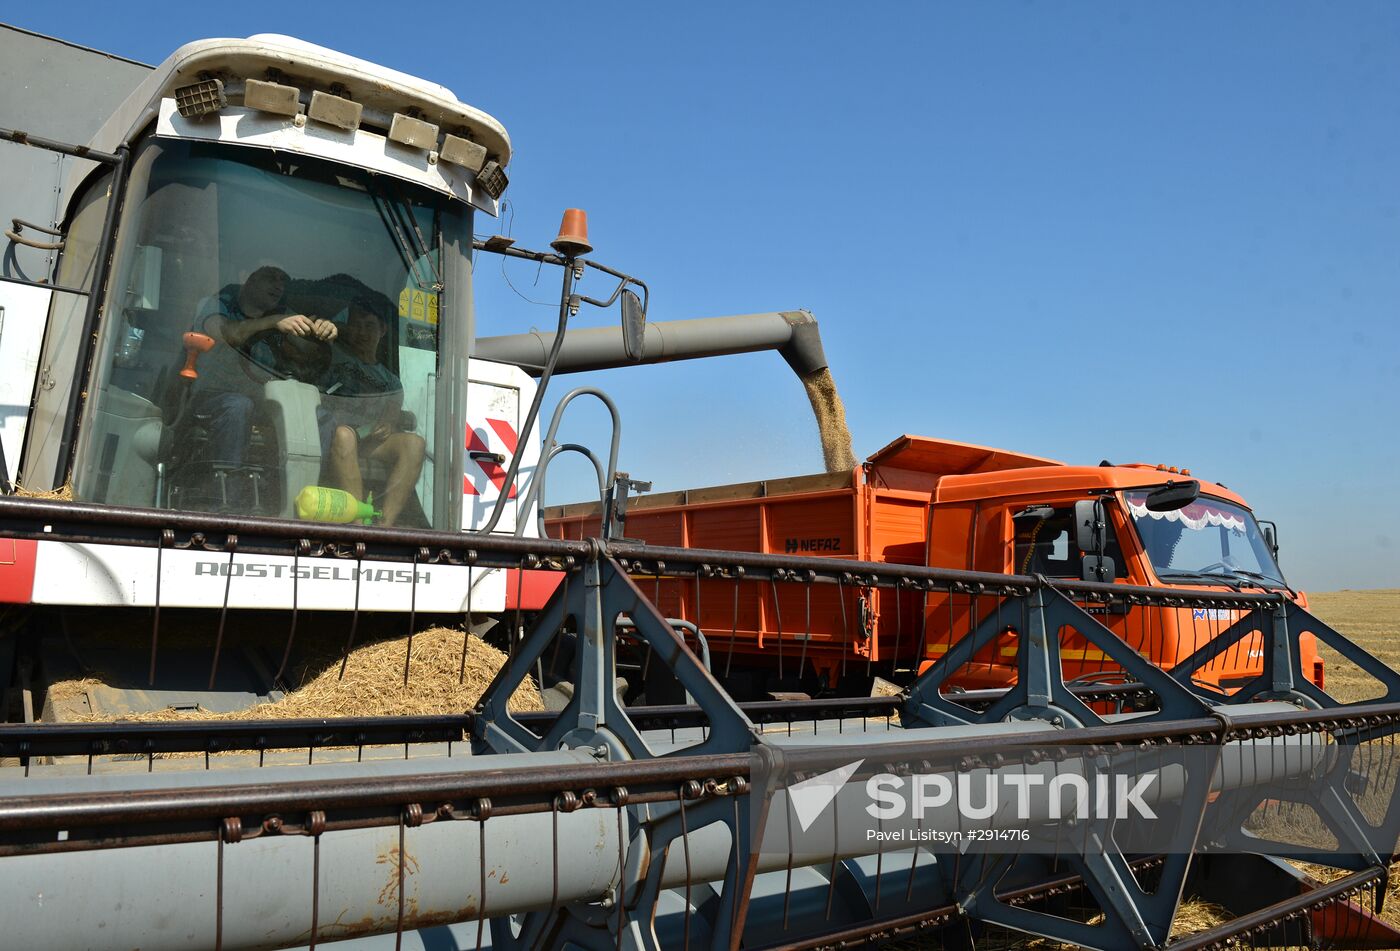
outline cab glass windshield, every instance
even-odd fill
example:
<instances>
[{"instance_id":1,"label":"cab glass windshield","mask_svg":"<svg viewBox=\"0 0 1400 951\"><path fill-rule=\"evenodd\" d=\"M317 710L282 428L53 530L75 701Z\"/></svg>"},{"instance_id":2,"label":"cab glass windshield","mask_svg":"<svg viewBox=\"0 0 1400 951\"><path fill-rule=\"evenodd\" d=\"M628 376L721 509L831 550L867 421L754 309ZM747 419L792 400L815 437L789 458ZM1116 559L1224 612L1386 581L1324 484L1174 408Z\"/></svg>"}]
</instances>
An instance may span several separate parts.
<instances>
[{"instance_id":1,"label":"cab glass windshield","mask_svg":"<svg viewBox=\"0 0 1400 951\"><path fill-rule=\"evenodd\" d=\"M448 273L468 273L451 259L470 247L471 209L465 204L381 175L284 152L157 139L146 144L133 166L88 407L75 459L75 497L110 504L442 528L450 514L434 503L435 460L440 458L437 387L449 289Z\"/></svg>"},{"instance_id":2,"label":"cab glass windshield","mask_svg":"<svg viewBox=\"0 0 1400 951\"><path fill-rule=\"evenodd\" d=\"M1149 511L1146 504L1147 491L1125 493L1125 502L1158 578L1164 581L1203 580L1219 577L1239 583L1261 582L1281 585L1285 583L1254 517L1247 509L1217 498L1202 496L1186 507L1168 512Z\"/></svg>"}]
</instances>

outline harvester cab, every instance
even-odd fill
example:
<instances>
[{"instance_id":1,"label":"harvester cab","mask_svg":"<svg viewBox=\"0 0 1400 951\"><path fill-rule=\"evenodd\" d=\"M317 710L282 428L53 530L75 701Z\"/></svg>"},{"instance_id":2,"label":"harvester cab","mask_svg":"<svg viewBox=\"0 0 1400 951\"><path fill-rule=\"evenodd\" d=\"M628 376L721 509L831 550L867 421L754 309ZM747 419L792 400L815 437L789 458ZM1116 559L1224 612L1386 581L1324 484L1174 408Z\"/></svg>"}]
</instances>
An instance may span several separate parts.
<instances>
[{"instance_id":1,"label":"harvester cab","mask_svg":"<svg viewBox=\"0 0 1400 951\"><path fill-rule=\"evenodd\" d=\"M55 124L43 102L16 91L6 97L4 140L32 147L5 151L5 211L19 211L0 272L0 307L8 311L0 399L26 411L7 415L0 437L0 490L65 496L106 509L190 512L536 537L540 407L555 356L523 365L481 357L475 335L473 264L476 254L499 254L557 267L562 275L557 340L582 306L621 307L624 331L610 330L628 362L640 359L645 346L647 291L645 283L583 257L592 250L584 212L570 209L550 252L524 251L507 238L474 239L475 216L497 214L512 148L503 125L439 85L280 34L192 42L152 69L5 27L2 38L18 69L67 67L75 81L62 95L65 142L36 134ZM154 606L171 567L185 605L285 608L301 604L340 610L361 600L357 585L372 578L363 599L383 610L502 610L508 598L504 571L438 567L408 574L412 593L386 565L330 579L300 578L294 564L208 566L188 557L162 567L116 545L83 548L42 544L0 567L7 602ZM220 581L248 571L273 579L308 580L320 593L283 585L231 594ZM605 275L611 292L594 299L577 290L588 268ZM617 451L599 485L607 491Z\"/></svg>"},{"instance_id":2,"label":"harvester cab","mask_svg":"<svg viewBox=\"0 0 1400 951\"><path fill-rule=\"evenodd\" d=\"M530 534L537 521L514 512L516 498L533 475L539 441L520 438L536 385L520 368L472 361L474 330L472 294L473 224L476 212L496 213L510 156L510 140L497 120L461 102L445 88L282 35L189 43L153 71L91 138L70 150L83 157L69 177L56 285L88 293L55 293L17 481L37 490L71 484L75 499L116 506L305 517L297 497L330 478L359 498L374 491L389 523L453 530L481 527ZM550 254L519 251L506 242L483 242L480 249L566 266L566 284L582 276L590 246L583 212L571 210ZM611 300L599 301L565 291L561 309L623 301L629 347L640 354L645 285L621 275ZM344 477L363 462L365 480Z\"/></svg>"},{"instance_id":3,"label":"harvester cab","mask_svg":"<svg viewBox=\"0 0 1400 951\"><path fill-rule=\"evenodd\" d=\"M75 499L108 505L298 517L298 497L308 489L349 489L359 502L372 492L390 521L416 527L472 528L490 512L479 500L494 502L501 489L474 453L514 456L520 412L535 388L524 372L504 366L467 367L472 344L472 228L476 212L496 213L511 142L500 123L436 85L287 37L270 35L187 44L153 70L82 149L109 162L79 162L71 174L56 284L90 291L89 295L55 293L18 478L32 489L71 485ZM464 382L475 375L489 391L475 407Z\"/></svg>"}]
</instances>

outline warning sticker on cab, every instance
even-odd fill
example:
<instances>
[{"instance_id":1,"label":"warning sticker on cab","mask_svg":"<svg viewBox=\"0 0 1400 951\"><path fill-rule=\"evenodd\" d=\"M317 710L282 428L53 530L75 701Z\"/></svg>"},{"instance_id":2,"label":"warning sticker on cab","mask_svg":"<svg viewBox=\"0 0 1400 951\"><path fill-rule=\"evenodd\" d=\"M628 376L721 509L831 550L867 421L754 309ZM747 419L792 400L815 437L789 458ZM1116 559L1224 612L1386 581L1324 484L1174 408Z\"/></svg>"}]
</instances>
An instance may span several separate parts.
<instances>
[{"instance_id":1,"label":"warning sticker on cab","mask_svg":"<svg viewBox=\"0 0 1400 951\"><path fill-rule=\"evenodd\" d=\"M439 319L439 305L438 296L435 292L406 288L400 293L398 308L399 316L405 318L436 325Z\"/></svg>"}]
</instances>

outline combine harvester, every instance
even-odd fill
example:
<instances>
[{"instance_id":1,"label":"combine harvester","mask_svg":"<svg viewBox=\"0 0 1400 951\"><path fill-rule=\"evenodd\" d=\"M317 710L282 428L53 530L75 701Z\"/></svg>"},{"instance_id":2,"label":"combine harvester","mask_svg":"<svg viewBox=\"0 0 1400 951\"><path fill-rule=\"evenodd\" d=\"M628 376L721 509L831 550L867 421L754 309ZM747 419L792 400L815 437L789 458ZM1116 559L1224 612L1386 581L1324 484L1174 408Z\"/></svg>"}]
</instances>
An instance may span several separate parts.
<instances>
[{"instance_id":1,"label":"combine harvester","mask_svg":"<svg viewBox=\"0 0 1400 951\"><path fill-rule=\"evenodd\" d=\"M32 389L11 477L32 491L71 486L73 501L0 498L0 585L13 712L0 731L0 904L7 946L66 948L844 948L924 933L927 947L997 947L1033 937L1086 948L1397 947L1400 935L1380 918L1400 826L1395 733L1400 727L1400 676L1310 615L1277 576L1244 582L1118 573L1106 526L1132 565L1122 507L1221 520L1243 501L1152 474L1069 485L1006 512L1003 529L1029 521L1026 562L939 562L940 508L967 470L926 467L914 510L933 525L902 534L917 557L872 548L804 550L802 539L842 536L795 518L796 550L684 530L676 545L627 538L650 514L630 506L615 434L606 463L584 447L555 443L560 418L578 390L562 398L543 437L539 410L552 375L566 370L778 348L811 394L849 515L871 472L911 470L886 455L856 469L811 315L799 313L648 324L642 282L593 261L582 219L569 213L550 254L472 238L475 212L495 213L511 151L502 127L443 88L283 36L193 42L153 71L9 29L2 35L5 68L40 77L62 71L71 110L55 112L46 92L5 93L5 179L16 217L5 259L6 332L32 333ZM204 701L239 692L226 679L247 628L287 628L275 685L298 644L298 618L317 610L350 646L363 617L453 615L467 633L490 621L510 656L473 710L442 717L34 723L33 700L91 613L149 623L149 648L105 659L138 664L146 686L123 696L129 710L166 706L196 656ZM717 645L738 646L743 632L801 646L831 686L847 653L909 681L897 696L737 703L716 678ZM473 333L472 262L487 252L558 266L563 277L556 333L480 340ZM599 466L599 526L578 539L540 537L538 508L550 458L581 451ZM629 706L618 681L627 657L674 679L687 704ZM548 670L570 685L557 711L519 714L506 706L519 685ZM1340 703L1323 690L1318 644L1372 682L1365 702ZM1215 626L1187 650L1146 651L1133 626L1169 620L1177 646L1188 610ZM1041 534L1078 531L1060 502L1088 523L1068 577L1044 570ZM891 610L917 618L918 651L872 644ZM622 330L567 331L581 305L621 302ZM1224 921L1182 935L1184 896L1221 905ZM167 644L176 609L201 610L210 623ZM588 272L609 282L596 299L577 290ZM1065 671L1099 653L1095 676ZM831 634L864 601L867 618ZM761 669L774 651L740 648Z\"/></svg>"}]
</instances>

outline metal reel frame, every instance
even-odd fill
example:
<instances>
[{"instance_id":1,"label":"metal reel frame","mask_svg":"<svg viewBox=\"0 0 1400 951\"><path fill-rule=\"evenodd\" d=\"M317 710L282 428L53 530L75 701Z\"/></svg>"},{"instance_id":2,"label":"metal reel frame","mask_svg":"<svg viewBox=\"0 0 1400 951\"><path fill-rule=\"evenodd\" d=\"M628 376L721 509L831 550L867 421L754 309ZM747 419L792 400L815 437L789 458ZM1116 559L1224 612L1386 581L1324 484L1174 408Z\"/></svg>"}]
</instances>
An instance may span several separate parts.
<instances>
[{"instance_id":1,"label":"metal reel frame","mask_svg":"<svg viewBox=\"0 0 1400 951\"><path fill-rule=\"evenodd\" d=\"M624 760L746 752L762 743L758 731L622 567L604 552L598 549L579 572L566 577L476 705L478 732L473 738L473 753L516 753L592 746L602 758ZM732 856L721 895L704 905L714 948L729 948L743 927L743 915L756 864L749 826L752 819L751 795L735 794L686 805L687 789L680 789L676 803L627 806L621 834L629 843L620 859L620 880L613 907L559 908L521 916L518 935L510 921L492 920L493 946L531 948L557 940L586 949L634 948L640 951L661 951L652 921L626 912L656 908L665 864L679 838L706 826L721 822L731 830ZM709 732L698 744L659 754L650 748L621 704L615 690L618 617L628 616L635 637L652 649L652 662L665 664L708 716ZM575 690L568 704L543 737L528 730L509 711L507 702L569 621L579 635L572 666Z\"/></svg>"},{"instance_id":2,"label":"metal reel frame","mask_svg":"<svg viewBox=\"0 0 1400 951\"><path fill-rule=\"evenodd\" d=\"M1157 696L1161 709L1145 716L1144 720L1172 720L1210 715L1207 704L1160 668L1152 664L1099 621L1041 578L1041 584L1028 594L1009 599L1000 612L983 619L973 632L954 643L911 687L901 714L905 728L999 722L1009 718L1036 718L1082 725L1101 724L1105 722L1066 686L1063 676L1059 631L1068 626ZM1019 612L1023 631L1017 656L1017 679L1004 696L980 714L949 700L940 689L979 652L1001 636L1002 616L1008 609Z\"/></svg>"}]
</instances>

